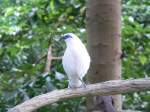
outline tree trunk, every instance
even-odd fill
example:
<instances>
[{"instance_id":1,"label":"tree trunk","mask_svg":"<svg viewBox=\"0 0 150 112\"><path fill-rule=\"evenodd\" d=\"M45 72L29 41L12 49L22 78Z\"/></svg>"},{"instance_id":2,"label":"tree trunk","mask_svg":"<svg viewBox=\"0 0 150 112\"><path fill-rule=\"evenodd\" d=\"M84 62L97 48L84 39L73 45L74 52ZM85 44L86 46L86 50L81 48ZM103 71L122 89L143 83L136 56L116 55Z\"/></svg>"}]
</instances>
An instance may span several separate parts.
<instances>
[{"instance_id":1,"label":"tree trunk","mask_svg":"<svg viewBox=\"0 0 150 112\"><path fill-rule=\"evenodd\" d=\"M91 57L91 66L88 74L88 82L91 83L95 83L104 81L108 80L119 79L121 78L121 59L120 61L121 53L121 48L120 31L121 27L120 23L121 11L120 5L121 5L120 0L88 0L87 3L87 12L86 16L87 22L88 45L89 52ZM111 96L107 96L101 97L97 96L93 97L88 97L87 100L87 108L89 112L96 111L101 112L105 111L106 112L113 112L112 108L110 104L111 103L112 105L114 101L115 111L120 112L122 106L121 95L116 95L118 96L113 96L113 101L111 100Z\"/></svg>"}]
</instances>

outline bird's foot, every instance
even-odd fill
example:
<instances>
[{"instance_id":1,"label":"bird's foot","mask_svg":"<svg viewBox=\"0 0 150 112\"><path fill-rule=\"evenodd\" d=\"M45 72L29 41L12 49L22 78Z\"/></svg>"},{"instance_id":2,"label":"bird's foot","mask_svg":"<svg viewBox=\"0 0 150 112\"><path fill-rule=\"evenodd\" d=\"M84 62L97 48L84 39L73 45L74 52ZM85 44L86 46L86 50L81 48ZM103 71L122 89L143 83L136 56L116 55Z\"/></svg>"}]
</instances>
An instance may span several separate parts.
<instances>
[{"instance_id":1,"label":"bird's foot","mask_svg":"<svg viewBox=\"0 0 150 112\"><path fill-rule=\"evenodd\" d=\"M72 89L79 88L86 88L86 83L82 81L80 82L82 82L81 85L77 85L79 86L75 85L74 86L69 84L68 83L68 88Z\"/></svg>"},{"instance_id":2,"label":"bird's foot","mask_svg":"<svg viewBox=\"0 0 150 112\"><path fill-rule=\"evenodd\" d=\"M86 83L84 81L81 86L85 88L86 88Z\"/></svg>"},{"instance_id":3,"label":"bird's foot","mask_svg":"<svg viewBox=\"0 0 150 112\"><path fill-rule=\"evenodd\" d=\"M73 88L69 83L68 86L69 90L71 88Z\"/></svg>"},{"instance_id":4,"label":"bird's foot","mask_svg":"<svg viewBox=\"0 0 150 112\"><path fill-rule=\"evenodd\" d=\"M81 87L82 87L86 88L86 84L80 77L79 80L80 80L82 84Z\"/></svg>"}]
</instances>

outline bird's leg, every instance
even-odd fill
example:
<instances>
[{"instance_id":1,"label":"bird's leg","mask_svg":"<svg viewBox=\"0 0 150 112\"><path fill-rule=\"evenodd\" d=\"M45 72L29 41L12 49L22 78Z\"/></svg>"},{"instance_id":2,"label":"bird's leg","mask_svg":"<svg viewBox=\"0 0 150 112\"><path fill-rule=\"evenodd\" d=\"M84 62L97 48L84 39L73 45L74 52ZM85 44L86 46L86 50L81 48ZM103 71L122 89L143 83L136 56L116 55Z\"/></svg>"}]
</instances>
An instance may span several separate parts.
<instances>
[{"instance_id":1,"label":"bird's leg","mask_svg":"<svg viewBox=\"0 0 150 112\"><path fill-rule=\"evenodd\" d=\"M77 87L74 87L70 84L68 82L68 88L71 89L72 89Z\"/></svg>"},{"instance_id":2,"label":"bird's leg","mask_svg":"<svg viewBox=\"0 0 150 112\"><path fill-rule=\"evenodd\" d=\"M68 84L68 88L72 89L75 88L79 88L83 87L86 88L86 84L81 78L77 78L80 79L78 81L81 81L81 85L80 86L78 85L73 85L69 83ZM76 82L78 83L80 82Z\"/></svg>"},{"instance_id":3,"label":"bird's leg","mask_svg":"<svg viewBox=\"0 0 150 112\"><path fill-rule=\"evenodd\" d=\"M70 84L68 84L68 88L72 88Z\"/></svg>"},{"instance_id":4,"label":"bird's leg","mask_svg":"<svg viewBox=\"0 0 150 112\"><path fill-rule=\"evenodd\" d=\"M68 85L68 89L76 89L78 87L74 87L69 84Z\"/></svg>"},{"instance_id":5,"label":"bird's leg","mask_svg":"<svg viewBox=\"0 0 150 112\"><path fill-rule=\"evenodd\" d=\"M78 79L81 81L84 88L86 87L86 83L80 78Z\"/></svg>"}]
</instances>

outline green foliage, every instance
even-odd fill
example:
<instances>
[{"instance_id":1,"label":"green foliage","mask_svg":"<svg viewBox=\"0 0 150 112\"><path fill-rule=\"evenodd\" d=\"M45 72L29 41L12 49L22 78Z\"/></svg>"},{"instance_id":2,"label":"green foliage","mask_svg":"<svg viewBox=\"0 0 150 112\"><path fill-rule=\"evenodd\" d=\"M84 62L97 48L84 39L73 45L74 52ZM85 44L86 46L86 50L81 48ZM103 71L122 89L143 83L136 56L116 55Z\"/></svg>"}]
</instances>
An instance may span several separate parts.
<instances>
[{"instance_id":1,"label":"green foliage","mask_svg":"<svg viewBox=\"0 0 150 112\"><path fill-rule=\"evenodd\" d=\"M127 1L124 0L123 6L122 27L122 45L125 56L125 58L123 58L123 65L122 72L122 76L127 79L128 78L132 78L149 77L150 75L150 32L150 28L148 23L150 22L149 18L150 16L150 8L149 10L150 1L144 0L131 0ZM137 94L138 93L130 94L126 94L126 96L124 100L125 108L129 108L139 110L141 110L145 112L149 112L150 108L150 92L140 92Z\"/></svg>"},{"instance_id":2,"label":"green foliage","mask_svg":"<svg viewBox=\"0 0 150 112\"><path fill-rule=\"evenodd\" d=\"M85 32L81 32L85 29L84 26L85 10L84 1L56 0L29 0L25 1L19 0L6 0L4 1L0 1L0 48L0 112L4 112L8 109L18 104L23 101L33 97L34 96L51 91L55 89L66 88L67 84L66 76L64 76L64 72L61 65L61 61L56 61L52 62L51 73L47 74L44 73L45 59L37 63L40 58L46 53L49 46L51 44L53 48L53 55L58 56L62 56L64 43L57 40L63 34L67 32L75 32L81 35L85 35ZM54 106L45 107L39 110L44 112L55 111L57 112L62 110L65 112L70 111L74 112L80 109L80 105L83 100L80 100L81 98L77 100L69 101L59 103ZM60 79L60 74L63 76L65 78ZM71 104L73 108L68 108ZM59 77L56 77L58 73Z\"/></svg>"},{"instance_id":3,"label":"green foliage","mask_svg":"<svg viewBox=\"0 0 150 112\"><path fill-rule=\"evenodd\" d=\"M53 50L53 55L57 56L61 56L63 52L64 44L63 42L59 42L58 39L61 35L67 32L74 32L81 37L85 37L85 1L77 0L10 0L0 0L0 112L4 112L8 109L19 103L35 96L55 89L59 89L67 87L67 79L65 75L61 65L61 61L52 61L51 73L47 74L44 73L45 59L38 62L41 57L46 53L49 45L52 44ZM150 29L148 25L149 21L150 13L149 7L150 3L148 0L123 0L122 27L122 45L125 56L123 59L123 66L122 70L123 78L132 78L147 77L150 73ZM85 103L85 98L78 98L72 100L62 101L54 104L50 106L45 107L38 110L40 112L83 112ZM124 101L124 107L146 111L150 110L150 92L140 92L139 94L135 93L126 95ZM86 38L82 38L86 42Z\"/></svg>"}]
</instances>

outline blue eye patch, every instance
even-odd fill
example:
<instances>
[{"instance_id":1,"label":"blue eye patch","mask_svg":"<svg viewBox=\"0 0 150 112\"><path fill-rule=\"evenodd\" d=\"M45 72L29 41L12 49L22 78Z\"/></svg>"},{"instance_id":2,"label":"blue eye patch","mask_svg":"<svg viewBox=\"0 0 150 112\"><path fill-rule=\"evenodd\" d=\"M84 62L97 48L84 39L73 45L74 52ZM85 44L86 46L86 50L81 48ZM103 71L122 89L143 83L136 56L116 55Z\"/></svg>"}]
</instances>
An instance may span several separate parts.
<instances>
[{"instance_id":1,"label":"blue eye patch","mask_svg":"<svg viewBox=\"0 0 150 112\"><path fill-rule=\"evenodd\" d=\"M64 36L63 37L64 41L65 40L69 38L72 38L72 36L68 34Z\"/></svg>"}]
</instances>

